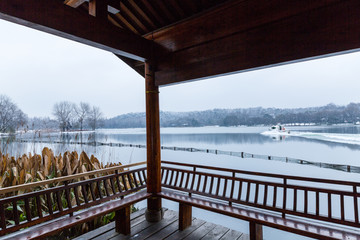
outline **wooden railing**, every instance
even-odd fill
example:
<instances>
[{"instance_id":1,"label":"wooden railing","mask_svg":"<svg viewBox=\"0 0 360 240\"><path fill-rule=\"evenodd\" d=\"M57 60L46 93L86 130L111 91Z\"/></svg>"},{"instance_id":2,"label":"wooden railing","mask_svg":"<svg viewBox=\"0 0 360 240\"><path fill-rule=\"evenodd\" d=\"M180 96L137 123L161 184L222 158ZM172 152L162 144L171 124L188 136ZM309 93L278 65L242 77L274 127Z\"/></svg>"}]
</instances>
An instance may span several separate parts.
<instances>
[{"instance_id":1,"label":"wooden railing","mask_svg":"<svg viewBox=\"0 0 360 240\"><path fill-rule=\"evenodd\" d=\"M230 206L245 206L265 212L271 213L283 218L288 218L292 216L296 216L360 228L359 216L360 192L360 183L353 182L291 176L205 166L162 161L162 188L175 190L202 199L212 199ZM116 198L122 198L127 195L146 188L147 172L145 167L119 172L119 170L132 166L136 166L140 164L126 165L118 167L44 181L30 185L25 188L36 188L55 183L63 182L64 184L46 189L30 192L17 196L12 196L0 199L0 236L8 233L69 214L71 216L78 210L91 207ZM0 190L0 194L7 194L12 191L18 191L17 186ZM73 180L105 173L110 171L110 174L80 181Z\"/></svg>"},{"instance_id":2,"label":"wooden railing","mask_svg":"<svg viewBox=\"0 0 360 240\"><path fill-rule=\"evenodd\" d=\"M238 170L162 161L162 187L173 189L188 193L190 195L195 194L219 200L226 201L230 206L234 203L258 208L271 211L278 212L284 218L288 215L293 215L298 216L356 227L360 227L359 219L360 189L360 183L354 182L301 177Z\"/></svg>"},{"instance_id":3,"label":"wooden railing","mask_svg":"<svg viewBox=\"0 0 360 240\"><path fill-rule=\"evenodd\" d=\"M53 187L46 189L0 199L0 236L11 232L69 214L71 215L76 211L96 205L115 198L122 198L126 195L130 194L146 187L146 167L134 169L134 170L119 172L125 168L136 166L145 163L138 163L136 164L126 165L63 177L25 185L20 188L33 188L59 182L64 182L64 185ZM111 174L80 181L76 182L70 182L76 179L102 174L107 172L116 172ZM0 194L8 193L19 190L19 185L0 190Z\"/></svg>"}]
</instances>

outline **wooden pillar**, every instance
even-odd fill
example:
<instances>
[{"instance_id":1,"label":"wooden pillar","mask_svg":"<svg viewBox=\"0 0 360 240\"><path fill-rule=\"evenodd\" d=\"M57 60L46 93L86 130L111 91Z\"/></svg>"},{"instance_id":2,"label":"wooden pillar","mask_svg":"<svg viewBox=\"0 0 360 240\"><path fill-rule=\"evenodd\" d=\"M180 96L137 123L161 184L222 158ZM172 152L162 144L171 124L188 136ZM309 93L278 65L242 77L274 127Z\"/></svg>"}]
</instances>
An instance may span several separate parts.
<instances>
[{"instance_id":1,"label":"wooden pillar","mask_svg":"<svg viewBox=\"0 0 360 240\"><path fill-rule=\"evenodd\" d=\"M179 230L181 231L185 229L190 226L191 226L192 222L192 209L191 205L183 204L184 203L179 203Z\"/></svg>"},{"instance_id":2,"label":"wooden pillar","mask_svg":"<svg viewBox=\"0 0 360 240\"><path fill-rule=\"evenodd\" d=\"M160 130L159 100L159 91L158 86L155 85L155 79L154 75L153 66L149 62L145 62L145 67L146 96L146 123L147 145L147 192L155 194L161 192L161 161ZM156 222L162 220L162 213L161 198L155 197L156 196L148 198L147 203L148 203L147 210L145 215L147 220L151 222Z\"/></svg>"},{"instance_id":3,"label":"wooden pillar","mask_svg":"<svg viewBox=\"0 0 360 240\"><path fill-rule=\"evenodd\" d=\"M250 232L249 230L250 236L250 240L263 240L263 230L262 225L258 224L257 224L254 222L249 222Z\"/></svg>"},{"instance_id":4,"label":"wooden pillar","mask_svg":"<svg viewBox=\"0 0 360 240\"><path fill-rule=\"evenodd\" d=\"M127 206L115 212L115 228L116 232L126 235L130 234L131 230L130 221L130 206Z\"/></svg>"}]
</instances>

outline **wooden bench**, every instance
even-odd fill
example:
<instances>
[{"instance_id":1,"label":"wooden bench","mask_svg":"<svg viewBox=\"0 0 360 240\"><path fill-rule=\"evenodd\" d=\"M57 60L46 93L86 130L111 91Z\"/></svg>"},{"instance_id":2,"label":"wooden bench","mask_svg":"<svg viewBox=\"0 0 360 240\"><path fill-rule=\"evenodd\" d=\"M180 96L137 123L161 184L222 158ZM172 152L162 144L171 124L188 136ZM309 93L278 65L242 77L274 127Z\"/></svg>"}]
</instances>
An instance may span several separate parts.
<instances>
[{"instance_id":1,"label":"wooden bench","mask_svg":"<svg viewBox=\"0 0 360 240\"><path fill-rule=\"evenodd\" d=\"M79 224L87 222L111 212L115 212L116 230L121 233L127 234L130 233L130 205L142 200L146 199L151 196L146 190L146 177L145 172L146 168L140 168L134 170L116 173L83 181L71 183L47 189L5 198L0 200L0 235L6 235L1 239L40 239L54 234L65 229L68 229ZM24 228L28 228L12 234L8 234ZM13 225L8 223L13 221Z\"/></svg>"},{"instance_id":2,"label":"wooden bench","mask_svg":"<svg viewBox=\"0 0 360 240\"><path fill-rule=\"evenodd\" d=\"M356 228L360 228L358 205L360 201L359 183L351 182L269 174L188 164L183 164L168 162L162 162L162 192L157 196L179 202L179 227L181 231L191 224L191 207L196 207L218 213L248 221L250 229L250 239L262 239L262 225L318 239L360 239L360 231Z\"/></svg>"}]
</instances>

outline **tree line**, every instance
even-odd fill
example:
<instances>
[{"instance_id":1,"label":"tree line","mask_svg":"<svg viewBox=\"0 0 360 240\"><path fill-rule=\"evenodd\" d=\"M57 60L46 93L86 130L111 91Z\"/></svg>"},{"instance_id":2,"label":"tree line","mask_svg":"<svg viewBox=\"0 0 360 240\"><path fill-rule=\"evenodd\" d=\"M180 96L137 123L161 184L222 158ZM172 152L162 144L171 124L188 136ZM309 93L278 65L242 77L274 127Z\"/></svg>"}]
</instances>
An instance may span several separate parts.
<instances>
[{"instance_id":1,"label":"tree line","mask_svg":"<svg viewBox=\"0 0 360 240\"><path fill-rule=\"evenodd\" d=\"M47 117L39 118L40 117L29 118L7 95L0 95L0 133L9 133L14 132L20 129L28 130L33 129L35 130L40 129L53 129L57 128L61 131L80 130L88 129L95 130L103 125L103 114L99 107L90 105L89 103L81 102L77 104L67 101L58 102L54 104L52 114L54 118Z\"/></svg>"},{"instance_id":2,"label":"tree line","mask_svg":"<svg viewBox=\"0 0 360 240\"><path fill-rule=\"evenodd\" d=\"M231 109L216 109L203 111L183 112L160 112L160 122L162 127L189 127L212 126L216 125L223 126L234 126L245 125L247 126L260 125L291 124L302 123L325 124L356 123L360 123L360 103L351 103L345 106L338 106L334 104L329 104L325 106L304 108L285 109L277 108L265 108L259 107L253 108ZM140 128L145 127L146 123L145 117L145 113L129 113L105 120L104 128Z\"/></svg>"},{"instance_id":3,"label":"tree line","mask_svg":"<svg viewBox=\"0 0 360 240\"><path fill-rule=\"evenodd\" d=\"M360 124L360 103L351 103L345 106L338 106L334 104L318 107L286 109L274 108L264 108L260 107L254 108L230 109L216 109L204 111L182 112L160 112L160 123L162 127L188 127L211 126L217 125L222 126L235 126L244 125L248 126L259 125L273 125L278 123L285 124L308 123L321 124L355 123ZM52 113L53 118L48 117L42 118L30 118L8 97L4 95L0 95L0 132L14 132L20 128L27 129L58 129L62 131L79 130L90 129L94 130L100 127L111 128L142 128L146 126L145 113L132 113L120 115L109 119L104 119L100 108L84 102L77 104L66 101L58 102L54 104Z\"/></svg>"}]
</instances>

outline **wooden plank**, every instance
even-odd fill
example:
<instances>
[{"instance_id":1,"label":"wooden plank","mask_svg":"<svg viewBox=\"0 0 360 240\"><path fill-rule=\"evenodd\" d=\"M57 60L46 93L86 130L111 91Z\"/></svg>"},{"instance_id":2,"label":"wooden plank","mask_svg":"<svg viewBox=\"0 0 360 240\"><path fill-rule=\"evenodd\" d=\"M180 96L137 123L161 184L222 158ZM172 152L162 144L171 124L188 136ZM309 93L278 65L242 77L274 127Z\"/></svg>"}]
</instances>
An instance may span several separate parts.
<instances>
[{"instance_id":1,"label":"wooden plank","mask_svg":"<svg viewBox=\"0 0 360 240\"><path fill-rule=\"evenodd\" d=\"M262 25L278 21L305 12L337 2L342 0L322 0L318 1L306 0L294 0L290 1L284 0L270 0L266 1L256 0L237 0L233 1L229 1L221 6L189 19L159 30L147 35L145 38L152 39L172 52L178 51L208 42L213 41L241 32L258 27Z\"/></svg>"},{"instance_id":2,"label":"wooden plank","mask_svg":"<svg viewBox=\"0 0 360 240\"><path fill-rule=\"evenodd\" d=\"M107 236L110 231L112 235L115 231L115 222L112 222L108 224L100 227L94 230L88 232L78 237L73 239L74 240L86 240L95 239L98 237L103 238L101 239L106 239L106 234Z\"/></svg>"},{"instance_id":3,"label":"wooden plank","mask_svg":"<svg viewBox=\"0 0 360 240\"><path fill-rule=\"evenodd\" d=\"M138 1L132 0L128 0L127 3L131 5L130 6L139 14L137 15L140 15L142 19L154 29L157 28L151 18L148 17L148 16L138 4Z\"/></svg>"},{"instance_id":4,"label":"wooden plank","mask_svg":"<svg viewBox=\"0 0 360 240\"><path fill-rule=\"evenodd\" d=\"M65 4L74 8L76 8L83 4L84 3L88 1L86 0L65 0L64 2Z\"/></svg>"},{"instance_id":5,"label":"wooden plank","mask_svg":"<svg viewBox=\"0 0 360 240\"><path fill-rule=\"evenodd\" d=\"M156 223L146 221L144 215L144 221L142 221L138 224L135 226L131 228L131 233L130 235L126 235L115 233L111 233L113 234L107 237L106 238L113 240L126 240L130 239L134 236L145 230L155 224ZM101 238L95 239L93 240L100 240L104 239L104 236L101 236Z\"/></svg>"},{"instance_id":6,"label":"wooden plank","mask_svg":"<svg viewBox=\"0 0 360 240\"><path fill-rule=\"evenodd\" d=\"M243 234L236 240L249 240L250 238L248 234Z\"/></svg>"},{"instance_id":7,"label":"wooden plank","mask_svg":"<svg viewBox=\"0 0 360 240\"><path fill-rule=\"evenodd\" d=\"M221 239L221 237L225 235L229 230L230 229L223 226L219 225L218 225L208 233L202 238L200 239L205 240L212 240Z\"/></svg>"},{"instance_id":8,"label":"wooden plank","mask_svg":"<svg viewBox=\"0 0 360 240\"><path fill-rule=\"evenodd\" d=\"M321 2L326 7L304 10L297 14L273 21L272 18L264 16L258 18L268 20L249 29L251 22L246 21L248 25L245 30L237 32L210 40L206 33L201 34L201 29L194 28L197 33L187 35L180 31L181 35L189 39L201 39L202 43L174 50L170 47L174 52L166 57L160 59L158 69L156 73L156 85L165 85L190 80L200 79L223 74L235 73L300 61L353 51L360 49L360 22L358 16L360 9L360 1L353 0L336 1L332 4L321 1L311 1L315 4L304 1L283 1L283 3L287 2L290 4L294 2L298 3L302 6L313 6ZM179 39L165 34L162 38L166 44L177 45ZM220 26L226 29L231 26L214 25L213 34L221 30ZM276 13L271 6L267 12ZM209 23L213 23L209 18ZM205 28L207 26L199 25Z\"/></svg>"},{"instance_id":9,"label":"wooden plank","mask_svg":"<svg viewBox=\"0 0 360 240\"><path fill-rule=\"evenodd\" d=\"M201 239L208 233L216 227L216 225L212 223L208 222L207 222L198 228L185 238L183 238L189 240L194 239Z\"/></svg>"},{"instance_id":10,"label":"wooden plank","mask_svg":"<svg viewBox=\"0 0 360 240\"><path fill-rule=\"evenodd\" d=\"M78 237L73 239L74 240L86 240L95 238L100 236L105 239L105 236L101 236L101 235L107 234L110 230L111 231L115 232L115 222L112 222L108 224L100 227L94 230L84 234ZM140 210L135 212L130 215L131 220L131 224L133 227L134 220L138 218L142 215L143 216L145 212L146 209L144 208Z\"/></svg>"},{"instance_id":11,"label":"wooden plank","mask_svg":"<svg viewBox=\"0 0 360 240\"><path fill-rule=\"evenodd\" d=\"M172 211L168 210L164 215L164 218L159 222L155 223L149 227L132 236L131 239L133 240L142 239L146 239L151 236L154 235L156 235L156 233L169 225L177 220L177 212ZM114 240L116 239L118 238L114 238Z\"/></svg>"},{"instance_id":12,"label":"wooden plank","mask_svg":"<svg viewBox=\"0 0 360 240\"><path fill-rule=\"evenodd\" d=\"M0 18L9 21L49 33L95 47L123 56L142 61L146 59L151 59L151 50L159 46L137 35L119 28L104 20L95 18L78 10L64 4L60 1L36 0L6 0L0 2Z\"/></svg>"},{"instance_id":13,"label":"wooden plank","mask_svg":"<svg viewBox=\"0 0 360 240\"><path fill-rule=\"evenodd\" d=\"M151 236L146 239L148 240L155 240L164 239L166 238L178 230L178 227L179 221L174 221L174 222L157 232L156 234Z\"/></svg>"},{"instance_id":14,"label":"wooden plank","mask_svg":"<svg viewBox=\"0 0 360 240\"><path fill-rule=\"evenodd\" d=\"M220 239L221 240L236 240L242 236L244 234L242 233L234 230L230 230L224 234Z\"/></svg>"},{"instance_id":15,"label":"wooden plank","mask_svg":"<svg viewBox=\"0 0 360 240\"><path fill-rule=\"evenodd\" d=\"M185 238L187 236L200 227L204 224L205 224L205 221L200 219L194 219L191 226L186 229L183 231L179 231L179 230L170 235L168 238L165 239L169 240L176 240Z\"/></svg>"},{"instance_id":16,"label":"wooden plank","mask_svg":"<svg viewBox=\"0 0 360 240\"><path fill-rule=\"evenodd\" d=\"M91 240L98 240L109 239L113 237L120 236L121 236L125 239L127 239L131 237L132 235L136 235L139 232L144 228L151 226L154 223L150 223L146 221L145 217L144 213L145 214L146 209L142 209L145 211L142 211L140 215L135 218L131 220L131 234L126 236L115 232L115 224L113 229L101 235L99 235L95 238Z\"/></svg>"}]
</instances>

